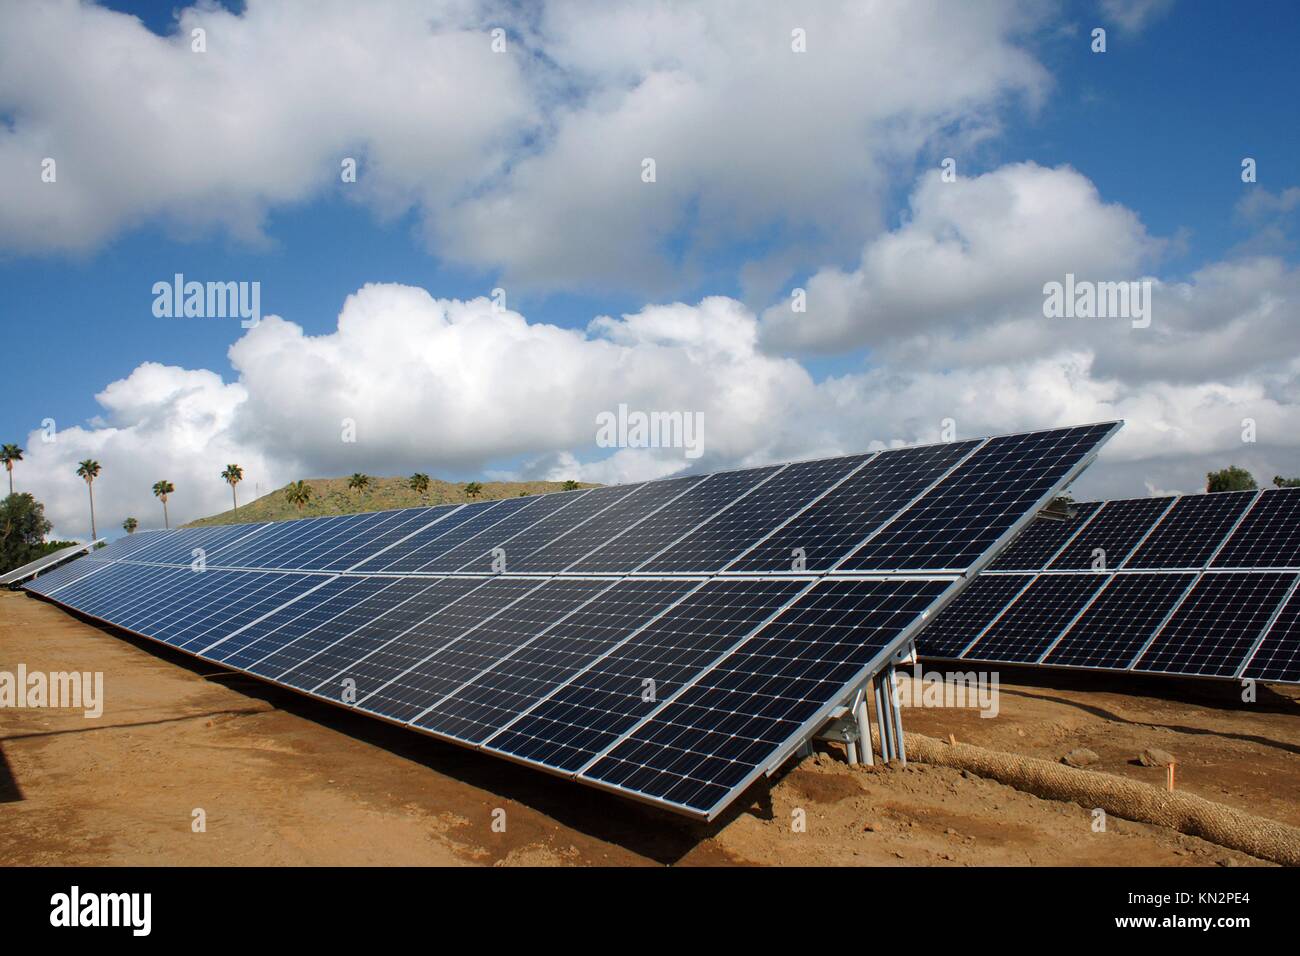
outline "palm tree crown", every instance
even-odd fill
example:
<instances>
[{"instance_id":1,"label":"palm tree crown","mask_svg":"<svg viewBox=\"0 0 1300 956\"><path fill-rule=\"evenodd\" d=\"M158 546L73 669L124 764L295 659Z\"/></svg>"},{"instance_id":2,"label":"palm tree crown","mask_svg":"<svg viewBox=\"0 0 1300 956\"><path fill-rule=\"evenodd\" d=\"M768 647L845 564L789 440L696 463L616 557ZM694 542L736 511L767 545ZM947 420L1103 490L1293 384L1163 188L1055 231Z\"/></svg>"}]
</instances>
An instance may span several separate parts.
<instances>
[{"instance_id":1,"label":"palm tree crown","mask_svg":"<svg viewBox=\"0 0 1300 956\"><path fill-rule=\"evenodd\" d=\"M313 493L312 487L304 481L300 480L286 486L284 492L286 499L300 510L310 501Z\"/></svg>"},{"instance_id":2,"label":"palm tree crown","mask_svg":"<svg viewBox=\"0 0 1300 956\"><path fill-rule=\"evenodd\" d=\"M10 494L13 494L13 463L23 460L23 449L16 444L10 443L0 445L0 462L3 462L8 473Z\"/></svg>"},{"instance_id":3,"label":"palm tree crown","mask_svg":"<svg viewBox=\"0 0 1300 956\"><path fill-rule=\"evenodd\" d=\"M464 493L467 498L476 498L481 496L483 492L483 487L481 483L476 481L466 483L464 487Z\"/></svg>"},{"instance_id":4,"label":"palm tree crown","mask_svg":"<svg viewBox=\"0 0 1300 956\"><path fill-rule=\"evenodd\" d=\"M122 524L123 529L129 534L133 534L138 528L138 521L133 517L128 517Z\"/></svg>"},{"instance_id":5,"label":"palm tree crown","mask_svg":"<svg viewBox=\"0 0 1300 956\"><path fill-rule=\"evenodd\" d=\"M152 487L152 492L162 501L164 512L165 528L169 528L169 521L167 505L168 496L175 491L174 485L169 481L165 480L161 480L154 483Z\"/></svg>"},{"instance_id":6,"label":"palm tree crown","mask_svg":"<svg viewBox=\"0 0 1300 956\"><path fill-rule=\"evenodd\" d=\"M371 480L370 477L362 473L355 473L348 478L348 488L364 492Z\"/></svg>"},{"instance_id":7,"label":"palm tree crown","mask_svg":"<svg viewBox=\"0 0 1300 956\"><path fill-rule=\"evenodd\" d=\"M426 474L417 472L412 475L409 480L410 487L423 499L427 493L430 486L430 477Z\"/></svg>"}]
</instances>

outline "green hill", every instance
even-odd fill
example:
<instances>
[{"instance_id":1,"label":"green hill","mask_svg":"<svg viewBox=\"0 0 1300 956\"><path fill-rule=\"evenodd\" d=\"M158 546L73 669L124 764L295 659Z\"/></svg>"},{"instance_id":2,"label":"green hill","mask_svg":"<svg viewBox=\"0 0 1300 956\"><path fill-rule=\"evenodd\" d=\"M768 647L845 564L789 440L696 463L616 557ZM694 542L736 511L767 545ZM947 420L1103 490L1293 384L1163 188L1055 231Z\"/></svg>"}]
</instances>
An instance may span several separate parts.
<instances>
[{"instance_id":1,"label":"green hill","mask_svg":"<svg viewBox=\"0 0 1300 956\"><path fill-rule=\"evenodd\" d=\"M367 512L465 502L472 500L490 500L562 491L563 482L482 482L482 495L471 500L464 494L464 486L431 478L428 492L422 497L411 489L406 478L390 477L372 477L368 488L362 493L347 489L347 478L307 479L313 491L311 502L300 508L287 501L282 487L247 503L241 502L237 512L231 510L187 523L185 527L288 520L296 518ZM582 488L597 487L590 483L581 483Z\"/></svg>"}]
</instances>

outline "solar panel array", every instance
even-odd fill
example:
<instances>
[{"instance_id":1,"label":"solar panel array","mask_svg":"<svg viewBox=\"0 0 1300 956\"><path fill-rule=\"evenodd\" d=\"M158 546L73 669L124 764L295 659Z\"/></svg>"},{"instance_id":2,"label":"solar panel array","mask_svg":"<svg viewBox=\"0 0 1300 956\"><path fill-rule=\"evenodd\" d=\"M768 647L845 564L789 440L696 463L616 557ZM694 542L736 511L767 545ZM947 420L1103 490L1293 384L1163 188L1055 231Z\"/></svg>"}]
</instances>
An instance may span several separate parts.
<instances>
[{"instance_id":1,"label":"solar panel array","mask_svg":"<svg viewBox=\"0 0 1300 956\"><path fill-rule=\"evenodd\" d=\"M1038 517L980 575L978 580L929 624L916 641L919 654L935 658L1300 683L1300 489L1276 489L1082 503L1069 518Z\"/></svg>"},{"instance_id":2,"label":"solar panel array","mask_svg":"<svg viewBox=\"0 0 1300 956\"><path fill-rule=\"evenodd\" d=\"M0 575L0 586L7 586L15 584L60 565L83 552L92 549L100 543L102 538L82 544L75 544L43 556Z\"/></svg>"},{"instance_id":3,"label":"solar panel array","mask_svg":"<svg viewBox=\"0 0 1300 956\"><path fill-rule=\"evenodd\" d=\"M757 776L774 771L844 700L893 659L933 611L963 588L967 573L983 564L1089 463L1117 422L524 498L263 524L183 529L130 536L31 583L29 589L83 614L277 684L448 740L694 816L712 819Z\"/></svg>"}]
</instances>

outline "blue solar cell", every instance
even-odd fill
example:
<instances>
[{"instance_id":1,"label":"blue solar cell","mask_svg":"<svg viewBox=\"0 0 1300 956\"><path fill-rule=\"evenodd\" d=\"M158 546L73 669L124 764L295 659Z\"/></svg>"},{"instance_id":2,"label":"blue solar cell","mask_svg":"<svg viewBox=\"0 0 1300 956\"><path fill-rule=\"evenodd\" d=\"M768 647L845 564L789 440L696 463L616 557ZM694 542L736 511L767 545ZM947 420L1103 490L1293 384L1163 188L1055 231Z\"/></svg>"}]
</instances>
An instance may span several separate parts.
<instances>
[{"instance_id":1,"label":"blue solar cell","mask_svg":"<svg viewBox=\"0 0 1300 956\"><path fill-rule=\"evenodd\" d=\"M847 685L882 656L897 637L920 622L922 615L951 584L943 581L894 580L890 581L827 581L820 583L729 655L725 656L582 773L582 777L703 813L716 812L737 790L763 770L776 753L807 729Z\"/></svg>"},{"instance_id":2,"label":"blue solar cell","mask_svg":"<svg viewBox=\"0 0 1300 956\"><path fill-rule=\"evenodd\" d=\"M1053 556L1075 536L1100 506L1100 502L1084 502L1070 506L1071 515L1050 517L1039 516L1004 550L987 566L990 571L1042 571Z\"/></svg>"},{"instance_id":3,"label":"blue solar cell","mask_svg":"<svg viewBox=\"0 0 1300 956\"><path fill-rule=\"evenodd\" d=\"M917 638L917 652L926 657L955 659L1003 610L1034 577L1028 574L985 574L979 576L925 626Z\"/></svg>"},{"instance_id":4,"label":"blue solar cell","mask_svg":"<svg viewBox=\"0 0 1300 956\"><path fill-rule=\"evenodd\" d=\"M843 571L922 570L959 570L968 567L1071 477L1115 426L1103 424L992 438L917 503L887 525L839 566Z\"/></svg>"},{"instance_id":5,"label":"blue solar cell","mask_svg":"<svg viewBox=\"0 0 1300 956\"><path fill-rule=\"evenodd\" d=\"M702 480L700 476L685 477L644 483L606 509L532 552L523 553L509 543L503 546L506 553L506 567L508 571L557 573L568 569L601 545L652 516L689 491Z\"/></svg>"},{"instance_id":6,"label":"blue solar cell","mask_svg":"<svg viewBox=\"0 0 1300 956\"><path fill-rule=\"evenodd\" d=\"M43 572L25 584L25 589L41 595L49 595L90 574L100 571L109 566L111 562L92 556L84 556L52 570Z\"/></svg>"},{"instance_id":7,"label":"blue solar cell","mask_svg":"<svg viewBox=\"0 0 1300 956\"><path fill-rule=\"evenodd\" d=\"M819 572L828 570L978 446L976 440L893 450L880 453L726 569L730 571L786 573L793 571Z\"/></svg>"},{"instance_id":8,"label":"blue solar cell","mask_svg":"<svg viewBox=\"0 0 1300 956\"><path fill-rule=\"evenodd\" d=\"M1199 568L1204 566L1254 499L1255 491L1188 495L1180 497L1154 530L1125 562L1125 567L1154 569Z\"/></svg>"},{"instance_id":9,"label":"blue solar cell","mask_svg":"<svg viewBox=\"0 0 1300 956\"><path fill-rule=\"evenodd\" d=\"M654 573L712 573L720 570L821 495L868 459L870 454L789 464L770 479L640 567L642 571Z\"/></svg>"},{"instance_id":10,"label":"blue solar cell","mask_svg":"<svg viewBox=\"0 0 1300 956\"><path fill-rule=\"evenodd\" d=\"M1053 570L1113 570L1123 566L1129 556L1148 533L1152 533L1171 506L1173 500L1167 497L1108 501L1093 518L1047 567Z\"/></svg>"},{"instance_id":11,"label":"blue solar cell","mask_svg":"<svg viewBox=\"0 0 1300 956\"><path fill-rule=\"evenodd\" d=\"M575 772L647 716L666 698L746 636L808 586L807 582L753 579L709 582L573 678L558 691L491 741L490 749L561 771Z\"/></svg>"},{"instance_id":12,"label":"blue solar cell","mask_svg":"<svg viewBox=\"0 0 1300 956\"><path fill-rule=\"evenodd\" d=\"M751 490L776 472L776 466L708 476L680 497L609 540L590 555L573 566L575 572L607 573L632 571Z\"/></svg>"},{"instance_id":13,"label":"blue solar cell","mask_svg":"<svg viewBox=\"0 0 1300 956\"><path fill-rule=\"evenodd\" d=\"M1041 575L995 620L972 647L962 655L962 659L1014 663L1032 663L1036 661L1091 599L1108 582L1107 574L1081 574Z\"/></svg>"},{"instance_id":14,"label":"blue solar cell","mask_svg":"<svg viewBox=\"0 0 1300 956\"><path fill-rule=\"evenodd\" d=\"M530 497L522 500L524 504L511 510L503 510L493 514L498 519L482 527L464 527L464 531L457 531L456 543L441 551L437 557L419 567L422 573L458 572L482 557L489 563L492 550L556 512L569 507L581 499L585 490L565 493L554 493Z\"/></svg>"},{"instance_id":15,"label":"blue solar cell","mask_svg":"<svg viewBox=\"0 0 1300 956\"><path fill-rule=\"evenodd\" d=\"M1195 580L1195 574L1116 574L1082 617L1067 632L1045 658L1046 664L1125 670Z\"/></svg>"},{"instance_id":16,"label":"blue solar cell","mask_svg":"<svg viewBox=\"0 0 1300 956\"><path fill-rule=\"evenodd\" d=\"M484 528L493 525L509 514L518 504L512 500L480 502L462 506L457 510L447 512L437 521L381 554L356 566L357 572L409 573L418 571L434 559Z\"/></svg>"},{"instance_id":17,"label":"blue solar cell","mask_svg":"<svg viewBox=\"0 0 1300 956\"><path fill-rule=\"evenodd\" d=\"M1263 491L1211 563L1214 568L1300 568L1300 487Z\"/></svg>"},{"instance_id":18,"label":"blue solar cell","mask_svg":"<svg viewBox=\"0 0 1300 956\"><path fill-rule=\"evenodd\" d=\"M1293 582L1295 574L1226 572L1206 575L1200 579L1134 665L1134 669L1141 671L1204 676L1232 677L1240 669Z\"/></svg>"},{"instance_id":19,"label":"blue solar cell","mask_svg":"<svg viewBox=\"0 0 1300 956\"><path fill-rule=\"evenodd\" d=\"M1293 590L1256 652L1252 656L1242 676L1251 679L1293 683L1300 682L1300 590Z\"/></svg>"},{"instance_id":20,"label":"blue solar cell","mask_svg":"<svg viewBox=\"0 0 1300 956\"><path fill-rule=\"evenodd\" d=\"M201 650L204 655L229 666L246 670L293 642L353 609L370 597L392 583L392 579L361 577L335 577L263 617Z\"/></svg>"}]
</instances>

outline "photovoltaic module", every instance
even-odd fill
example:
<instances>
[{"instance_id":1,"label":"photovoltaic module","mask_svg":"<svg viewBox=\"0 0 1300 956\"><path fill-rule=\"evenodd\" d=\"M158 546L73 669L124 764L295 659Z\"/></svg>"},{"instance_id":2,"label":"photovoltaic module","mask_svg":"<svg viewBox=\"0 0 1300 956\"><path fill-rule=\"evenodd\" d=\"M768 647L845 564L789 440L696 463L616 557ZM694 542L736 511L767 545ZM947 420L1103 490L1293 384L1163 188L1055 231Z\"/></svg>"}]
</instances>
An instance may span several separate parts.
<instances>
[{"instance_id":1,"label":"photovoltaic module","mask_svg":"<svg viewBox=\"0 0 1300 956\"><path fill-rule=\"evenodd\" d=\"M712 819L755 779L773 771L907 647L923 626L1088 465L1120 424L1112 422L523 498L385 512L135 534L35 579L27 589L89 617L287 688L460 744L697 817Z\"/></svg>"}]
</instances>

